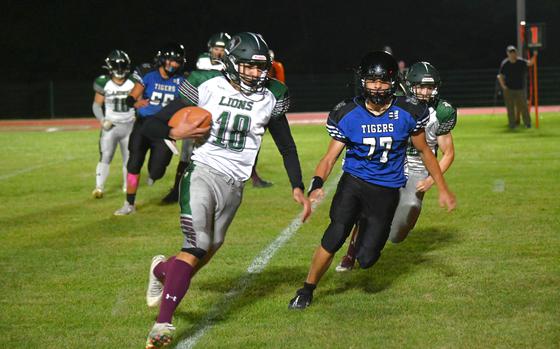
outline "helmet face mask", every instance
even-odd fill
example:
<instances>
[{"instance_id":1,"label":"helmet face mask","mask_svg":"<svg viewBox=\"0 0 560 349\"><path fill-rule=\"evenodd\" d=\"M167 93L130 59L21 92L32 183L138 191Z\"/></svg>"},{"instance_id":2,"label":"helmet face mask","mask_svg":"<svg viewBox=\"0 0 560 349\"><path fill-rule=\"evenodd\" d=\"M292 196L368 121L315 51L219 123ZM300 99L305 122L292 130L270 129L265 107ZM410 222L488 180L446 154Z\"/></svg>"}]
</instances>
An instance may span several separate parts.
<instances>
[{"instance_id":1,"label":"helmet face mask","mask_svg":"<svg viewBox=\"0 0 560 349\"><path fill-rule=\"evenodd\" d=\"M410 93L414 95L418 99L427 102L433 102L438 98L439 88L441 84L441 79L439 73L436 68L427 62L417 62L411 66L407 74L405 84Z\"/></svg>"},{"instance_id":2,"label":"helmet face mask","mask_svg":"<svg viewBox=\"0 0 560 349\"><path fill-rule=\"evenodd\" d=\"M156 65L163 68L168 76L172 76L179 71L186 61L185 56L185 50L183 45L175 43L169 43L157 52L156 59ZM172 62L176 62L177 64L172 64Z\"/></svg>"},{"instance_id":3,"label":"helmet face mask","mask_svg":"<svg viewBox=\"0 0 560 349\"><path fill-rule=\"evenodd\" d=\"M243 32L233 36L226 47L224 60L225 68L224 73L228 79L240 88L241 92L248 95L253 94L264 94L265 86L268 80L268 71L271 65L271 61L268 46L260 34L256 34L247 32Z\"/></svg>"},{"instance_id":4,"label":"helmet face mask","mask_svg":"<svg viewBox=\"0 0 560 349\"><path fill-rule=\"evenodd\" d=\"M131 61L127 54L121 50L112 50L109 54L105 59L105 64L103 68L107 69L112 77L119 79L124 79L130 72Z\"/></svg>"},{"instance_id":5,"label":"helmet face mask","mask_svg":"<svg viewBox=\"0 0 560 349\"><path fill-rule=\"evenodd\" d=\"M389 103L393 97L397 89L398 83L398 66L396 60L388 53L384 51L376 51L367 54L363 57L357 72L359 75L362 93L365 98L372 103L379 105L383 105ZM378 81L384 82L387 88L373 88L371 83Z\"/></svg>"}]
</instances>

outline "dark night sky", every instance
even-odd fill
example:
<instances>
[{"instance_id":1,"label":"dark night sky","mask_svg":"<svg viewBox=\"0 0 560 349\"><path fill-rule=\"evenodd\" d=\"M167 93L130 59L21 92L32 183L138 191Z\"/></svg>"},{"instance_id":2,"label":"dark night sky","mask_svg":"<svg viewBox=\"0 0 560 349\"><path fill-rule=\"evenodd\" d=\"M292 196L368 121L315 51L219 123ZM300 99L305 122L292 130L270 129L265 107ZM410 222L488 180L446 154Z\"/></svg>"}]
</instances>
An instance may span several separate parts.
<instances>
[{"instance_id":1,"label":"dark night sky","mask_svg":"<svg viewBox=\"0 0 560 349\"><path fill-rule=\"evenodd\" d=\"M496 67L505 56L505 45L516 43L515 21L515 0L477 1L455 1L447 0L425 1L336 1L337 5L328 5L319 1L165 1L139 1L134 2L114 1L57 1L53 4L33 1L4 1L1 15L3 30L1 37L3 66L7 68L7 78L29 80L50 78L61 80L78 80L89 79L99 73L103 59L112 48L121 48L128 52L134 63L151 60L158 47L168 41L179 41L187 47L187 58L191 65L201 51L205 50L208 37L214 32L226 31L231 34L241 31L260 32L286 67L287 73L331 73L349 70L356 64L363 53L387 45L392 46L395 56L409 62L421 59L430 61L441 69L488 68ZM526 16L529 22L547 22L547 49L540 55L540 64L546 66L560 66L560 48L551 44L560 40L560 3L556 0L527 0Z\"/></svg>"}]
</instances>

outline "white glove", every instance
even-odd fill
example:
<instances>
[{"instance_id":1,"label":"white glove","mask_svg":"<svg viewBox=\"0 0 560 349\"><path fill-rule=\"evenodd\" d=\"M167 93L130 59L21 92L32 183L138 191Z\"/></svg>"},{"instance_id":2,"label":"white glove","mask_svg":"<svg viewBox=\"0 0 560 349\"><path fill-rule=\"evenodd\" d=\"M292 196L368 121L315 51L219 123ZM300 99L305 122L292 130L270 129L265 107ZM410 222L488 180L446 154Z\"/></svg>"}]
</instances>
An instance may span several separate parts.
<instances>
[{"instance_id":1,"label":"white glove","mask_svg":"<svg viewBox=\"0 0 560 349\"><path fill-rule=\"evenodd\" d=\"M110 120L104 119L102 123L102 125L103 129L107 131L111 129L113 127L113 123Z\"/></svg>"}]
</instances>

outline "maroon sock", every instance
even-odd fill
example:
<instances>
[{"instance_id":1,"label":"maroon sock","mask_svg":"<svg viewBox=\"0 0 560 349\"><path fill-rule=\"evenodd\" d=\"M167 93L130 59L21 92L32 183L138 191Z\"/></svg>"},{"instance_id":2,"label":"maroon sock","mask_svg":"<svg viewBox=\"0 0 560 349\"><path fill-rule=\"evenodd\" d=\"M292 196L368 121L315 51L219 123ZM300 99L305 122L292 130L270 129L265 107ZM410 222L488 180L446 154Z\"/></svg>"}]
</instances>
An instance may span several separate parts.
<instances>
[{"instance_id":1,"label":"maroon sock","mask_svg":"<svg viewBox=\"0 0 560 349\"><path fill-rule=\"evenodd\" d=\"M173 256L171 257L165 261L161 262L157 264L153 271L154 274L160 281L165 280L165 277L168 271L169 266L170 266L172 261L177 257Z\"/></svg>"},{"instance_id":2,"label":"maroon sock","mask_svg":"<svg viewBox=\"0 0 560 349\"><path fill-rule=\"evenodd\" d=\"M163 322L171 323L172 318L175 310L186 293L190 284L191 276L194 268L187 263L178 259L176 259L169 263L167 270L160 309L157 319L157 323L165 323Z\"/></svg>"}]
</instances>

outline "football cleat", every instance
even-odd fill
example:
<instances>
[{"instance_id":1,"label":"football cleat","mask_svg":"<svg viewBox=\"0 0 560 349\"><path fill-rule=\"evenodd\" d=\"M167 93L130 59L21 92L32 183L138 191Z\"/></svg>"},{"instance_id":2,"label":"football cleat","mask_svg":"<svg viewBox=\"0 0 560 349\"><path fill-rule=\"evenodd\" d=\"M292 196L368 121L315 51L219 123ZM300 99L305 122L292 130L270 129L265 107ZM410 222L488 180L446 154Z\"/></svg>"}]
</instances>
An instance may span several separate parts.
<instances>
[{"instance_id":1,"label":"football cleat","mask_svg":"<svg viewBox=\"0 0 560 349\"><path fill-rule=\"evenodd\" d=\"M148 336L146 342L146 349L155 349L164 347L170 344L173 338L173 334L175 330L175 328L172 324L168 323L155 323Z\"/></svg>"},{"instance_id":2,"label":"football cleat","mask_svg":"<svg viewBox=\"0 0 560 349\"><path fill-rule=\"evenodd\" d=\"M165 256L161 255L153 256L149 272L149 280L146 295L146 300L148 307L154 307L158 306L161 302L163 290L163 284L154 274L154 270L157 265L161 262L165 261Z\"/></svg>"},{"instance_id":3,"label":"football cleat","mask_svg":"<svg viewBox=\"0 0 560 349\"><path fill-rule=\"evenodd\" d=\"M92 193L93 198L94 198L98 199L103 197L103 190L99 188L95 188Z\"/></svg>"},{"instance_id":4,"label":"football cleat","mask_svg":"<svg viewBox=\"0 0 560 349\"><path fill-rule=\"evenodd\" d=\"M336 272L343 272L350 271L354 268L355 262L355 257L349 256L350 255L345 255L342 259L340 263L335 267Z\"/></svg>"},{"instance_id":5,"label":"football cleat","mask_svg":"<svg viewBox=\"0 0 560 349\"><path fill-rule=\"evenodd\" d=\"M290 302L288 308L291 309L304 309L308 307L311 303L313 298L313 293L303 288L297 290L296 295Z\"/></svg>"},{"instance_id":6,"label":"football cleat","mask_svg":"<svg viewBox=\"0 0 560 349\"><path fill-rule=\"evenodd\" d=\"M114 212L115 217L116 216L120 216L129 215L135 213L135 206L125 201L124 205L121 208Z\"/></svg>"},{"instance_id":7,"label":"football cleat","mask_svg":"<svg viewBox=\"0 0 560 349\"><path fill-rule=\"evenodd\" d=\"M253 187L256 188L267 188L272 186L274 184L271 182L260 179L258 180L254 180L253 183Z\"/></svg>"}]
</instances>

